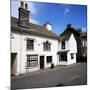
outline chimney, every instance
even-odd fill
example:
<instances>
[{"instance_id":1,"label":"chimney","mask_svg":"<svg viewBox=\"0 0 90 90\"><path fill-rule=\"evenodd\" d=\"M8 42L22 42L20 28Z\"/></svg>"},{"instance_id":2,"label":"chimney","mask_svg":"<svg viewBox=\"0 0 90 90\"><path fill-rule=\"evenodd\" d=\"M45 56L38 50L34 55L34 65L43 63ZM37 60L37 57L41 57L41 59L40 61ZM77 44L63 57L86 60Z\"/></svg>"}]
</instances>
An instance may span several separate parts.
<instances>
[{"instance_id":1,"label":"chimney","mask_svg":"<svg viewBox=\"0 0 90 90\"><path fill-rule=\"evenodd\" d=\"M48 22L47 22L42 26L44 27L48 30L50 30L51 32L52 28L52 25Z\"/></svg>"},{"instance_id":2,"label":"chimney","mask_svg":"<svg viewBox=\"0 0 90 90\"><path fill-rule=\"evenodd\" d=\"M25 9L28 10L28 5L29 4L25 3Z\"/></svg>"},{"instance_id":3,"label":"chimney","mask_svg":"<svg viewBox=\"0 0 90 90\"><path fill-rule=\"evenodd\" d=\"M71 28L72 25L71 24L67 24L67 28Z\"/></svg>"},{"instance_id":4,"label":"chimney","mask_svg":"<svg viewBox=\"0 0 90 90\"><path fill-rule=\"evenodd\" d=\"M24 8L24 3L25 2L21 1L21 8Z\"/></svg>"},{"instance_id":5,"label":"chimney","mask_svg":"<svg viewBox=\"0 0 90 90\"><path fill-rule=\"evenodd\" d=\"M21 5L18 10L19 10L19 26L23 27L28 28L29 22L29 14L30 12L28 10L28 4L23 2L24 1L21 1Z\"/></svg>"}]
</instances>

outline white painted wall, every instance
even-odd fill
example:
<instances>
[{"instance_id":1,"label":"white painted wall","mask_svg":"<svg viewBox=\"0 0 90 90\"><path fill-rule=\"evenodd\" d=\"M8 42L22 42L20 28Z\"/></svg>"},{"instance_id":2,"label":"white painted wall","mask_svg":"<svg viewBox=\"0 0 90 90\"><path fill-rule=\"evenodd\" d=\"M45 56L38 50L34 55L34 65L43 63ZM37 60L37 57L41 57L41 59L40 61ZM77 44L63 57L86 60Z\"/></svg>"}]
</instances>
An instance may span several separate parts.
<instances>
[{"instance_id":1,"label":"white painted wall","mask_svg":"<svg viewBox=\"0 0 90 90\"><path fill-rule=\"evenodd\" d=\"M18 74L30 72L35 71L40 69L40 59L39 57L43 55L45 58L44 57L45 62L44 60L44 65L45 67L43 68L47 68L51 66L51 63L47 63L46 60L46 56L52 56L52 63L54 63L54 65L58 65L58 64L62 65L66 65L74 63L76 63L76 59L77 47L76 41L73 34L72 33L69 40L64 43L66 43L66 47L65 50L69 50L68 54L67 55L68 61L66 62L60 62L57 55L58 50L62 50L61 47L61 43L62 42L58 43L58 40L47 38L37 36L26 34L20 35L22 34L16 33L12 33L12 36L10 37L15 37L11 39L11 53L17 53L17 73L15 74ZM26 66L26 60L27 62L26 58L27 60L26 55L28 54L38 54L38 67L31 68L31 67L27 69ZM30 51L32 50L26 50L26 39L29 38L34 39L34 50ZM50 43L51 41L51 51L43 51L43 42L47 41L47 39ZM74 53L74 58L72 61L71 58L71 53Z\"/></svg>"},{"instance_id":2,"label":"white painted wall","mask_svg":"<svg viewBox=\"0 0 90 90\"><path fill-rule=\"evenodd\" d=\"M71 34L69 41L68 41L70 53L77 53L77 44L73 34Z\"/></svg>"},{"instance_id":3,"label":"white painted wall","mask_svg":"<svg viewBox=\"0 0 90 90\"><path fill-rule=\"evenodd\" d=\"M77 47L77 43L73 34L72 33L68 42L69 46L69 50L70 50L68 53L68 64L71 64L76 63L76 59ZM74 59L71 59L71 55L73 52L74 56Z\"/></svg>"},{"instance_id":4,"label":"white painted wall","mask_svg":"<svg viewBox=\"0 0 90 90\"><path fill-rule=\"evenodd\" d=\"M67 54L67 62L63 61L59 61L59 57L58 60L58 64L63 65L67 65L71 64L76 63L76 58L77 48L77 44L75 38L73 34L72 33L68 41L65 41L65 49L61 49L61 41L59 44L59 51L62 51L69 50ZM74 59L71 59L71 55L73 52L74 56Z\"/></svg>"},{"instance_id":5,"label":"white painted wall","mask_svg":"<svg viewBox=\"0 0 90 90\"><path fill-rule=\"evenodd\" d=\"M30 69L32 68L28 69L30 68L26 69L25 65L26 66L25 64L27 60L26 59L26 55L29 54L38 54L38 64L40 61L39 60L39 56L44 55L45 59L45 66L44 64L45 68L46 68L51 66L51 62L50 64L47 64L46 60L46 56L52 56L53 60L52 58L52 63L53 61L54 65L57 65L57 54L58 46L57 48L58 44L58 41L53 39L41 37L30 35L25 34L21 35L17 33L13 33L14 38L12 39L11 40L11 53L17 52L18 53L17 60L17 74L29 72L35 71L40 69L40 65L39 63L38 67L34 68ZM35 39L34 42L34 50L30 51L32 50L28 51L30 50L26 50L26 39L29 38ZM51 51L43 51L43 42L48 40L50 43L51 41Z\"/></svg>"}]
</instances>

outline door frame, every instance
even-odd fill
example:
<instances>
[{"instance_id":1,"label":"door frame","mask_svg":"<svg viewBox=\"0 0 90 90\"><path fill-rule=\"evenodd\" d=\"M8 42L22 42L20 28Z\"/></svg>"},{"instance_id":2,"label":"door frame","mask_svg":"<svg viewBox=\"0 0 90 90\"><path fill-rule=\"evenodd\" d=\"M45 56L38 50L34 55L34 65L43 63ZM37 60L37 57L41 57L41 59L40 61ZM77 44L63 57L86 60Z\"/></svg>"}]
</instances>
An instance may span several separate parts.
<instances>
[{"instance_id":1,"label":"door frame","mask_svg":"<svg viewBox=\"0 0 90 90\"><path fill-rule=\"evenodd\" d=\"M40 59L39 63L40 61L40 69L44 69L45 65L44 62L45 64L45 56L44 55L40 55L39 57ZM41 57L43 57L43 60L41 60ZM43 62L43 66L41 66L42 64Z\"/></svg>"},{"instance_id":2,"label":"door frame","mask_svg":"<svg viewBox=\"0 0 90 90\"><path fill-rule=\"evenodd\" d=\"M16 65L17 67L17 53L15 52L16 53L11 53L11 75L16 75L17 69Z\"/></svg>"}]
</instances>

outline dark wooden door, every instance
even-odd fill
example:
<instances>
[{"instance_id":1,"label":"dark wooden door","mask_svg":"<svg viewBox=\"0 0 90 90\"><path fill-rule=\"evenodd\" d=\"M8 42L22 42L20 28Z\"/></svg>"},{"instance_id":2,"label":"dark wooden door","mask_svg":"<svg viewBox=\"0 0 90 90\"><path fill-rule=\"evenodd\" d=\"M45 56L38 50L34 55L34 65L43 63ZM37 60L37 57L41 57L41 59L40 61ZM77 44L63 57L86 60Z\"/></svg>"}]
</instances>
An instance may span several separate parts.
<instances>
[{"instance_id":1,"label":"dark wooden door","mask_svg":"<svg viewBox=\"0 0 90 90\"><path fill-rule=\"evenodd\" d=\"M44 67L44 56L40 56L40 69L43 69Z\"/></svg>"}]
</instances>

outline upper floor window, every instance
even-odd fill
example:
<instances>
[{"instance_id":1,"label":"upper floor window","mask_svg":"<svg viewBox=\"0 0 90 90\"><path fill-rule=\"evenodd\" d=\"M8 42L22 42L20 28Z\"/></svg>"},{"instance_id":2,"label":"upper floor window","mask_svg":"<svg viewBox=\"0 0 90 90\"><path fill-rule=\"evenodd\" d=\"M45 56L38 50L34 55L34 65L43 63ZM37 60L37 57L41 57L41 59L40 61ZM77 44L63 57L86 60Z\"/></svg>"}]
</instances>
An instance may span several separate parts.
<instances>
[{"instance_id":1,"label":"upper floor window","mask_svg":"<svg viewBox=\"0 0 90 90\"><path fill-rule=\"evenodd\" d=\"M51 50L51 46L50 42L47 41L43 43L43 49L46 51L50 51Z\"/></svg>"},{"instance_id":2,"label":"upper floor window","mask_svg":"<svg viewBox=\"0 0 90 90\"><path fill-rule=\"evenodd\" d=\"M87 46L87 42L86 41L82 41L83 48L85 46Z\"/></svg>"},{"instance_id":3,"label":"upper floor window","mask_svg":"<svg viewBox=\"0 0 90 90\"><path fill-rule=\"evenodd\" d=\"M74 54L71 54L71 59L74 59Z\"/></svg>"},{"instance_id":4,"label":"upper floor window","mask_svg":"<svg viewBox=\"0 0 90 90\"><path fill-rule=\"evenodd\" d=\"M65 41L61 42L61 48L64 49L65 49Z\"/></svg>"},{"instance_id":5,"label":"upper floor window","mask_svg":"<svg viewBox=\"0 0 90 90\"><path fill-rule=\"evenodd\" d=\"M28 39L27 40L27 50L33 50L34 48L34 40Z\"/></svg>"}]
</instances>

